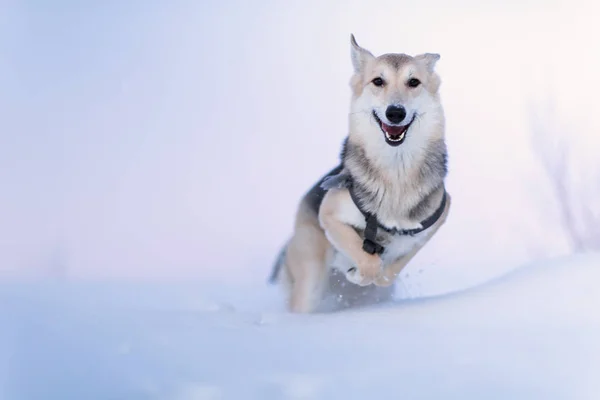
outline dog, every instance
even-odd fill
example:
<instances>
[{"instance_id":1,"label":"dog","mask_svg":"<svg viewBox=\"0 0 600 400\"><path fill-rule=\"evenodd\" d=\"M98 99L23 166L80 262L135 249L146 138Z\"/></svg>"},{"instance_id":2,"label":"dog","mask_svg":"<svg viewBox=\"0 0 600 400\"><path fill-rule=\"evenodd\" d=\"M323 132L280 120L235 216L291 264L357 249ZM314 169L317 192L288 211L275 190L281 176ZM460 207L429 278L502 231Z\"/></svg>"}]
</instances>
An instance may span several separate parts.
<instances>
[{"instance_id":1,"label":"dog","mask_svg":"<svg viewBox=\"0 0 600 400\"><path fill-rule=\"evenodd\" d=\"M388 53L376 57L368 50L358 45L352 33L350 38L353 73L350 80L351 94L348 134L343 142L339 165L327 173L303 196L296 211L293 235L283 246L272 269L270 283L285 283L288 311L295 313L313 313L317 311L334 276L343 277L336 282L355 290L359 288L387 288L393 285L401 271L428 242L445 222L450 210L451 198L445 187L445 180L448 173L448 157L445 136L445 117L439 93L441 80L435 69L440 54L427 53L411 56L401 53Z\"/></svg>"}]
</instances>

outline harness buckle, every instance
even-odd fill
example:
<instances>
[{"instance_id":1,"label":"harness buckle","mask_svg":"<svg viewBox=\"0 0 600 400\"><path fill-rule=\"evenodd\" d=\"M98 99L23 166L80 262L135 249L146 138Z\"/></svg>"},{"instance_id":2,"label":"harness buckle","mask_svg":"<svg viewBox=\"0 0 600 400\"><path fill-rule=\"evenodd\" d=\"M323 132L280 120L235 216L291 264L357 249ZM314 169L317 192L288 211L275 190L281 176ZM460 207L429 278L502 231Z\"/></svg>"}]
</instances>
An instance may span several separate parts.
<instances>
[{"instance_id":1,"label":"harness buckle","mask_svg":"<svg viewBox=\"0 0 600 400\"><path fill-rule=\"evenodd\" d=\"M366 252L372 255L375 254L382 254L384 250L384 247L379 244L372 241L368 239L364 239L362 249Z\"/></svg>"}]
</instances>

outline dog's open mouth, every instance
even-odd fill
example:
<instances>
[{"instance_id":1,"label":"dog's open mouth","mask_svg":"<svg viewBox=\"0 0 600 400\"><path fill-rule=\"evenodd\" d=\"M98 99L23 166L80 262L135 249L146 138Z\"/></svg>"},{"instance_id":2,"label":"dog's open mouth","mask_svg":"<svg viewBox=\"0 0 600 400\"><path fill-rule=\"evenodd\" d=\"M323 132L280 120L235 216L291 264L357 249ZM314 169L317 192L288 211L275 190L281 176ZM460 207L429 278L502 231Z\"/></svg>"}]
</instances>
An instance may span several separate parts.
<instances>
[{"instance_id":1,"label":"dog's open mouth","mask_svg":"<svg viewBox=\"0 0 600 400\"><path fill-rule=\"evenodd\" d=\"M395 125L393 126L384 124L373 109L373 115L375 119L379 125L381 129L384 134L385 139L388 144L392 146L397 146L402 144L406 137L406 134L408 130L415 118L416 114L408 124L403 126L399 126Z\"/></svg>"}]
</instances>

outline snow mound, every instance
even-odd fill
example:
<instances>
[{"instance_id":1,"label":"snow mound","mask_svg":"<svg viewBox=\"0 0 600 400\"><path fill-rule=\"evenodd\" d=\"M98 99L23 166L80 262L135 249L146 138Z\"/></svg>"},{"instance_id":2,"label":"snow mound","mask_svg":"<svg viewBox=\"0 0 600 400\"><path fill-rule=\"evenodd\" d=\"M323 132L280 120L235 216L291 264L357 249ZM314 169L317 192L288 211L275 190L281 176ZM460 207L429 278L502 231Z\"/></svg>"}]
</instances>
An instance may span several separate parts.
<instances>
[{"instance_id":1,"label":"snow mound","mask_svg":"<svg viewBox=\"0 0 600 400\"><path fill-rule=\"evenodd\" d=\"M0 289L0 398L4 400L46 399L162 399L185 400L214 399L512 399L600 399L600 289L600 255L583 255L525 267L503 278L463 292L431 298L399 301L375 307L318 315L291 315L284 312L277 288L265 286L250 287L183 284L100 284L80 283L3 285Z\"/></svg>"}]
</instances>

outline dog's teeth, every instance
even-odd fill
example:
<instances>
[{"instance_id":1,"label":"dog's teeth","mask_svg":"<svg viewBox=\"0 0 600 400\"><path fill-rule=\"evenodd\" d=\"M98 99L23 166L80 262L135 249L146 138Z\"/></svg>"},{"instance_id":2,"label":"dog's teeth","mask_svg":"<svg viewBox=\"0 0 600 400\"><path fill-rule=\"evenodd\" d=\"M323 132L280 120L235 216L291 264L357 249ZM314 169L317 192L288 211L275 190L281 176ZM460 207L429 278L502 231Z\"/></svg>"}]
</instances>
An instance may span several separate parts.
<instances>
[{"instance_id":1,"label":"dog's teeth","mask_svg":"<svg viewBox=\"0 0 600 400\"><path fill-rule=\"evenodd\" d=\"M386 132L386 134L387 138L391 141L401 141L404 137L406 132L401 133L398 137L395 138L391 136L391 135Z\"/></svg>"},{"instance_id":2,"label":"dog's teeth","mask_svg":"<svg viewBox=\"0 0 600 400\"><path fill-rule=\"evenodd\" d=\"M398 142L403 140L405 136L406 132L406 130L399 135L400 136L394 137L387 132L385 132L386 137L389 141L394 142Z\"/></svg>"}]
</instances>

